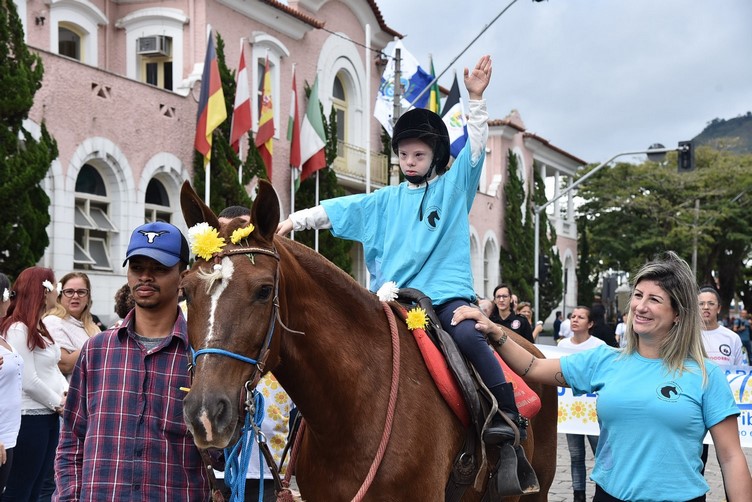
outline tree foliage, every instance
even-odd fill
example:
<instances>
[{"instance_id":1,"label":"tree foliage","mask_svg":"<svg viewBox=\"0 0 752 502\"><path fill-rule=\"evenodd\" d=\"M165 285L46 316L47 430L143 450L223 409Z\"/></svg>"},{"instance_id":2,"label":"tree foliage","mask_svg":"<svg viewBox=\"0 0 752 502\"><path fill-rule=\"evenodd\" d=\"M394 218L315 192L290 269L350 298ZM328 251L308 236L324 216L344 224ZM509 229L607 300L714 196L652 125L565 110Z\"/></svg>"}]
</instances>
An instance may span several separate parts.
<instances>
[{"instance_id":1,"label":"tree foliage","mask_svg":"<svg viewBox=\"0 0 752 502\"><path fill-rule=\"evenodd\" d=\"M519 175L519 159L510 149L507 155L508 176L504 187L505 201L504 223L506 247L500 250L500 263L502 282L510 285L519 299L533 301L534 297L534 270L535 264L534 241L534 207L546 203L545 183L538 170L534 168L533 194L526 194L523 183ZM539 224L539 250L541 256L547 256L550 264L550 270L546 277L542 277L539 289L539 319L545 319L560 302L562 295L562 265L558 254L555 250L556 233L546 214L541 212Z\"/></svg>"},{"instance_id":2,"label":"tree foliage","mask_svg":"<svg viewBox=\"0 0 752 502\"><path fill-rule=\"evenodd\" d=\"M22 25L13 0L0 0L0 89L6 90L0 94L0 170L0 198L4 206L4 217L0 223L0 270L13 277L24 269L37 263L49 244L46 228L50 222L49 207L50 201L40 184L45 177L53 160L58 156L57 145L42 122L40 138L36 139L23 126L23 121L28 118L35 94L42 84L44 70L41 58L29 50L25 43Z\"/></svg>"},{"instance_id":3,"label":"tree foliage","mask_svg":"<svg viewBox=\"0 0 752 502\"><path fill-rule=\"evenodd\" d=\"M526 210L526 197L522 181L518 175L519 165L517 157L510 149L507 153L507 167L508 171L507 180L504 186L505 209L504 214L504 223L506 247L502 247L500 251L500 265L502 282L510 285L517 296L522 300L532 299L534 295L533 284L532 280L534 271L533 266L534 253L533 244L533 232L529 217L523 222L522 215Z\"/></svg>"},{"instance_id":4,"label":"tree foliage","mask_svg":"<svg viewBox=\"0 0 752 502\"><path fill-rule=\"evenodd\" d=\"M699 284L717 284L726 309L735 294L752 306L752 285L749 281L752 244L752 164L752 155L737 155L701 147L696 151L696 170L690 173L677 173L676 154L670 154L666 163L658 164L647 161L641 164L620 163L609 169L603 169L596 173L581 187L578 195L586 201L578 210L578 226L581 236L586 229L591 259L580 262L580 266L592 267L588 275L592 279L608 269L632 271L661 251L673 250L691 263L695 239L697 243L697 278ZM695 200L699 201L699 211L695 211ZM581 176L594 168L582 171Z\"/></svg>"}]
</instances>

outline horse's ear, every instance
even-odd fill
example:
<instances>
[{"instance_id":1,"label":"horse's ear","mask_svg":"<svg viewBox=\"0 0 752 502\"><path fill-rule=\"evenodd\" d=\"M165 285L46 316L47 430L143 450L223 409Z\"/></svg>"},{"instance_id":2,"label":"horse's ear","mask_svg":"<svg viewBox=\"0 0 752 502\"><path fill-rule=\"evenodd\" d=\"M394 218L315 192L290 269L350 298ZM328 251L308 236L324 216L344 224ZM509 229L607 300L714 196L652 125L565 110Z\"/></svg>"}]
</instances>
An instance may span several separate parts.
<instances>
[{"instance_id":1,"label":"horse's ear","mask_svg":"<svg viewBox=\"0 0 752 502\"><path fill-rule=\"evenodd\" d=\"M189 228L198 223L206 222L211 226L215 228L219 228L219 223L217 217L209 207L205 205L187 180L183 184L181 190L180 199L183 216L186 223Z\"/></svg>"},{"instance_id":2,"label":"horse's ear","mask_svg":"<svg viewBox=\"0 0 752 502\"><path fill-rule=\"evenodd\" d=\"M271 243L276 232L280 217L279 199L271 183L265 180L259 180L258 187L258 193L251 210L252 216L252 220L262 236Z\"/></svg>"}]
</instances>

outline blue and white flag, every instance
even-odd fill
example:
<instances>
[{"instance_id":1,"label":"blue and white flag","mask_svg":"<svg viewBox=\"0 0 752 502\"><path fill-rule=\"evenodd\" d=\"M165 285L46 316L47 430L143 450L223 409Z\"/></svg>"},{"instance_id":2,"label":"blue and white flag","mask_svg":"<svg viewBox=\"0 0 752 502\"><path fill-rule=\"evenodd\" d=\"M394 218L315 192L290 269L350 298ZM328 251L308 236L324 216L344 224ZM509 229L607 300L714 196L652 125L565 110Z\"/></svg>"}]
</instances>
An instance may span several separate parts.
<instances>
[{"instance_id":1,"label":"blue and white flag","mask_svg":"<svg viewBox=\"0 0 752 502\"><path fill-rule=\"evenodd\" d=\"M466 143L468 138L466 115L461 99L457 75L455 74L454 80L452 86L443 106L442 118L448 130L450 141L450 153L452 157L456 158Z\"/></svg>"},{"instance_id":2,"label":"blue and white flag","mask_svg":"<svg viewBox=\"0 0 752 502\"><path fill-rule=\"evenodd\" d=\"M392 123L396 50L399 48L401 52L401 58L400 67L402 88L404 92L401 101L401 109L403 113L408 110L413 101L432 81L432 76L420 67L417 60L405 49L401 41L395 41L392 52L381 79L374 110L374 115L391 137L393 127ZM415 108L426 108L430 94L427 90L414 105Z\"/></svg>"}]
</instances>

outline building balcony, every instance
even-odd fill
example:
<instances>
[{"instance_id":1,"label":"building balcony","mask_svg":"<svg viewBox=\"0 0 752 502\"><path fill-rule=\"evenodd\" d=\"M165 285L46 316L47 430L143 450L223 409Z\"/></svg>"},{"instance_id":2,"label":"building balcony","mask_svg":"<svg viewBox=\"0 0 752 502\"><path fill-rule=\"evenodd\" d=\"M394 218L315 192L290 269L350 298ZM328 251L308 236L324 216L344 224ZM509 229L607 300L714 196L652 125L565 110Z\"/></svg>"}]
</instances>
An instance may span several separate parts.
<instances>
[{"instance_id":1,"label":"building balcony","mask_svg":"<svg viewBox=\"0 0 752 502\"><path fill-rule=\"evenodd\" d=\"M338 176L340 184L355 192L364 192L366 184L366 149L337 140L337 156L334 161L332 167ZM389 169L388 156L372 151L370 155L370 181L372 190L388 185L389 175Z\"/></svg>"}]
</instances>

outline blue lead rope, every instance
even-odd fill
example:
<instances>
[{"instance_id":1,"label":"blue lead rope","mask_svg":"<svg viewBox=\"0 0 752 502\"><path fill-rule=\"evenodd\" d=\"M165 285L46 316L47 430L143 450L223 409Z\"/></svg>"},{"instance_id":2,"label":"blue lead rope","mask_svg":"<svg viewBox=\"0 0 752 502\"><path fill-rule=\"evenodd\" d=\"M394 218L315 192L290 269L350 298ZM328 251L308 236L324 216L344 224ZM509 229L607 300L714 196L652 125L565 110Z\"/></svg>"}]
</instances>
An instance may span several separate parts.
<instances>
[{"instance_id":1,"label":"blue lead rope","mask_svg":"<svg viewBox=\"0 0 752 502\"><path fill-rule=\"evenodd\" d=\"M259 442L264 440L260 427L265 415L265 404L263 395L254 389L252 393L254 414L251 422L251 414L248 410L245 414L244 424L241 432L241 436L235 445L231 448L225 448L224 452L226 460L225 481L231 492L230 502L245 502L245 490L246 476L251 457L254 442ZM259 485L259 502L263 502L263 494L264 485L263 481L264 461L263 455L260 447L258 447L260 480Z\"/></svg>"}]
</instances>

